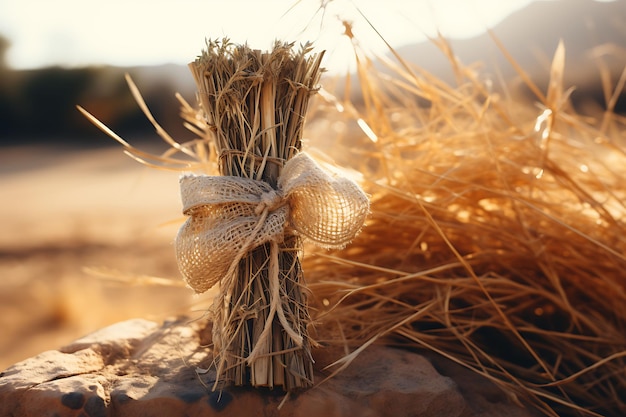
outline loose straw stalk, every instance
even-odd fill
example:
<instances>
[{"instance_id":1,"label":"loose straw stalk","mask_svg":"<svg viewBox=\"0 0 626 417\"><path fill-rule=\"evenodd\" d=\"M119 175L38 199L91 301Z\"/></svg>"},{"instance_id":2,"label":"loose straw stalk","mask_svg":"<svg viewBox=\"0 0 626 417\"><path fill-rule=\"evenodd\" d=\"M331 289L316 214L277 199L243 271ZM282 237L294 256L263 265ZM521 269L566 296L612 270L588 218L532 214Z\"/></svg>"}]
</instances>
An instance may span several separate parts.
<instances>
[{"instance_id":1,"label":"loose straw stalk","mask_svg":"<svg viewBox=\"0 0 626 417\"><path fill-rule=\"evenodd\" d=\"M266 53L224 41L208 41L206 50L190 67L198 87L200 101L219 160L220 175L235 176L265 181L275 188L283 165L300 150L304 118L310 98L319 79L322 54L311 54L308 44L295 53L291 44L276 43L272 51ZM218 381L258 387L281 387L287 391L310 386L313 380L313 370L307 326L310 320L307 305L307 291L304 284L299 255L301 244L299 237L286 229L283 242L269 242L252 250L243 257L231 275L223 280L216 302L213 338L216 355Z\"/></svg>"}]
</instances>

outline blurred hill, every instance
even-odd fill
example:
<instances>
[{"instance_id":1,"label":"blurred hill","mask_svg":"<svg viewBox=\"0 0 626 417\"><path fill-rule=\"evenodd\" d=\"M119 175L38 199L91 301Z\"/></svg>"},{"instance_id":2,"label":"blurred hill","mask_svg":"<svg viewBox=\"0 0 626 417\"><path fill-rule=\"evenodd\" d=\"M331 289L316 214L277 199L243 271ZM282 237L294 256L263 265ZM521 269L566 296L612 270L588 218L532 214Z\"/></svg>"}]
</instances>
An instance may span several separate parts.
<instances>
[{"instance_id":1,"label":"blurred hill","mask_svg":"<svg viewBox=\"0 0 626 417\"><path fill-rule=\"evenodd\" d=\"M96 130L74 107L80 104L122 136L135 140L154 136L154 130L142 114L133 99L124 80L124 73L130 73L158 121L175 137L184 140L193 136L182 127L179 115L179 104L173 95L178 92L191 103L195 103L195 86L186 66L172 65L127 68L109 67L95 67L72 69L58 67L16 72L8 68L2 58L10 43L0 38L0 145L51 141L73 145L102 145L114 143L106 139L85 141L85 137L93 138ZM626 0L603 2L588 0L561 0L557 1L538 1L512 14L493 28L493 33L537 85L545 91L552 57L560 39L564 41L566 50L565 87L576 86L572 99L579 110L592 109L601 110L606 101L606 89L614 89L626 65ZM448 39L454 53L465 64L479 63L481 76L492 80L496 88L503 83L521 97L532 98L513 68L487 33L470 39ZM456 83L449 60L433 42L424 42L398 48L397 52L405 59L451 84ZM622 114L626 111L626 94L622 91L616 110ZM359 89L353 88L355 102L359 102Z\"/></svg>"},{"instance_id":2,"label":"blurred hill","mask_svg":"<svg viewBox=\"0 0 626 417\"><path fill-rule=\"evenodd\" d=\"M566 53L564 81L565 87L576 86L572 98L575 105L595 104L602 107L605 103L602 76L614 90L622 73L626 68L626 0L618 0L607 2L588 0L561 0L557 1L537 1L510 15L491 29L494 35L542 91L546 91L552 58L560 40L564 42ZM468 39L450 39L449 43L455 55L465 64L479 63L481 74L497 83L499 78L505 81L508 87L516 89L527 97L531 97L530 91L522 85L519 75L489 34L484 34ZM399 48L397 52L406 60L452 84L456 81L448 58L431 41ZM617 111L624 112L626 108L626 92L622 91Z\"/></svg>"}]
</instances>

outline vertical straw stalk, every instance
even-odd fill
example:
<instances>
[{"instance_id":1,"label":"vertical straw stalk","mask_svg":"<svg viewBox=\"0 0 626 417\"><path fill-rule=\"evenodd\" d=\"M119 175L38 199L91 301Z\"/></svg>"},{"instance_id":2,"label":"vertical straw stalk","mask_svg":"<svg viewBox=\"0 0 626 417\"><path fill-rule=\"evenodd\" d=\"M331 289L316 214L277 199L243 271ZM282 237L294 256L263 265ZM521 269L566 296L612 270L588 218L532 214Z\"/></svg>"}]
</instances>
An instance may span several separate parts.
<instances>
[{"instance_id":1,"label":"vertical straw stalk","mask_svg":"<svg viewBox=\"0 0 626 417\"><path fill-rule=\"evenodd\" d=\"M189 66L197 84L199 100L217 152L220 174L262 180L275 187L283 165L300 150L304 122L310 96L314 93L321 73L320 64L323 54L312 54L310 46L306 45L296 52L291 44L277 42L269 53L254 50L245 45L234 45L226 39L220 41L208 41L206 50ZM260 387L281 387L287 391L310 386L314 377L307 326L310 321L307 304L307 294L299 258L301 239L287 228L283 242L269 242L253 249L241 259L231 275L223 278L215 305L213 335L216 358L218 381ZM272 305L272 300L280 300L282 309ZM277 262L272 262L273 252L278 253Z\"/></svg>"}]
</instances>

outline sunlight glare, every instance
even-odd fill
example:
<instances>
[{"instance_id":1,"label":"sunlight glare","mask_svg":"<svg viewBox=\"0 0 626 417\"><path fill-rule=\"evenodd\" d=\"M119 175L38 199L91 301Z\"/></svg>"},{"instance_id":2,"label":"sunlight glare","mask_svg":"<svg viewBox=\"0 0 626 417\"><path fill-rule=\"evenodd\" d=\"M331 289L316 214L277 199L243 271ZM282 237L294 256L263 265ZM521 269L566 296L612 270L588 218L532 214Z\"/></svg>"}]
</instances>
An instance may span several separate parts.
<instances>
[{"instance_id":1,"label":"sunlight glare","mask_svg":"<svg viewBox=\"0 0 626 417\"><path fill-rule=\"evenodd\" d=\"M204 46L205 39L228 37L236 43L246 42L261 49L269 48L274 40L312 41L318 49L326 49L325 66L331 72L342 72L353 69L354 54L350 38L344 35L344 20L350 22L359 46L369 53L383 54L387 48L371 25L394 47L424 41L427 36L435 36L438 30L446 37L474 36L515 10L527 4L531 0L516 0L508 2L449 0L411 2L400 0L390 0L384 3L371 0L269 0L261 2L242 0L223 1L213 0L180 0L174 3L162 0L113 0L106 2L90 0L60 0L53 2L38 0L9 1L0 1L0 35L11 41L6 61L14 69L24 69L55 65L74 67L89 65L114 65L119 66L152 65L167 63L185 64L194 59Z\"/></svg>"}]
</instances>

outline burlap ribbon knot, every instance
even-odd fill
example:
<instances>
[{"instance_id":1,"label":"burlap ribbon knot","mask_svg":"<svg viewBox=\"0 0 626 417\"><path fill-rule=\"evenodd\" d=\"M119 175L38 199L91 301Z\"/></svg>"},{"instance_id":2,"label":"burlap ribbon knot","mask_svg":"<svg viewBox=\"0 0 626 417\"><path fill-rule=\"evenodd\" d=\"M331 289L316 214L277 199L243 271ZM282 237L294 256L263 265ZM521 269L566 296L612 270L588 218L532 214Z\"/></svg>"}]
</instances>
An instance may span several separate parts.
<instances>
[{"instance_id":1,"label":"burlap ribbon knot","mask_svg":"<svg viewBox=\"0 0 626 417\"><path fill-rule=\"evenodd\" d=\"M300 153L285 163L275 189L265 182L241 177L185 175L180 180L183 211L189 217L179 231L175 244L178 266L187 284L198 293L204 292L226 277L233 275L239 262L251 249L268 242L281 243L286 229L289 228L305 238L325 248L342 248L358 234L369 211L369 199L356 183L349 179L329 174L305 153Z\"/></svg>"}]
</instances>

